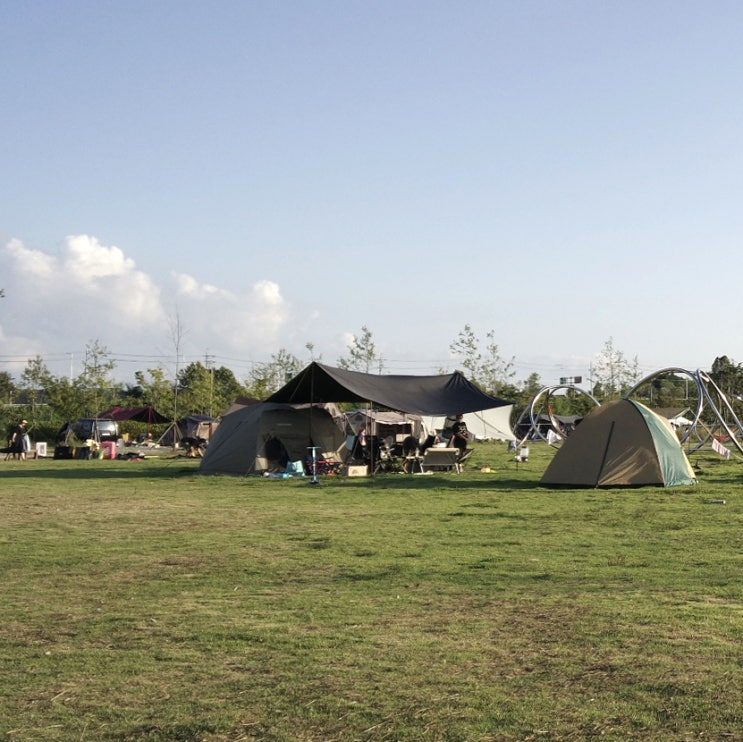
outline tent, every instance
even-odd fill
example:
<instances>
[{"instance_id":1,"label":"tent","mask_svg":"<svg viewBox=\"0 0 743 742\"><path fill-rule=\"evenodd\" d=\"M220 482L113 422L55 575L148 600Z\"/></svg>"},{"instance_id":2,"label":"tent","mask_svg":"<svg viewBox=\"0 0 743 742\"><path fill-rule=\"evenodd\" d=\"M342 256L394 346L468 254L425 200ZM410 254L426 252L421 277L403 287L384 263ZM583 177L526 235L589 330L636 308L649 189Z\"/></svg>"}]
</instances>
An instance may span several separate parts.
<instances>
[{"instance_id":1,"label":"tent","mask_svg":"<svg viewBox=\"0 0 743 742\"><path fill-rule=\"evenodd\" d=\"M205 474L226 474L241 475L276 470L284 471L288 461L307 461L309 446L319 447L318 457L341 460L347 442L342 426L338 424L329 411L320 406L271 403L259 403L243 407L225 416L210 443L201 462L199 472Z\"/></svg>"},{"instance_id":2,"label":"tent","mask_svg":"<svg viewBox=\"0 0 743 742\"><path fill-rule=\"evenodd\" d=\"M394 375L376 375L336 368L313 362L265 401L270 402L290 403L347 402L370 402L393 410L424 415L452 415L494 408L510 404L505 400L493 397L483 392L458 372L446 375L428 376Z\"/></svg>"},{"instance_id":3,"label":"tent","mask_svg":"<svg viewBox=\"0 0 743 742\"><path fill-rule=\"evenodd\" d=\"M620 399L595 408L583 419L557 452L539 482L547 486L594 487L624 487L654 485L671 486L695 484L696 480L691 466L667 420L640 403L629 399Z\"/></svg>"},{"instance_id":4,"label":"tent","mask_svg":"<svg viewBox=\"0 0 743 742\"><path fill-rule=\"evenodd\" d=\"M428 430L420 415L372 409L360 409L345 413L345 418L352 434L356 435L362 425L366 426L367 433L382 438L391 437L394 442L400 442L409 436L419 439L427 435Z\"/></svg>"},{"instance_id":5,"label":"tent","mask_svg":"<svg viewBox=\"0 0 743 742\"><path fill-rule=\"evenodd\" d=\"M477 440L516 441L509 422L514 406L509 404L501 407L463 414L463 419L471 435ZM454 421L441 416L427 417L424 421L431 430L441 431L452 426Z\"/></svg>"},{"instance_id":6,"label":"tent","mask_svg":"<svg viewBox=\"0 0 743 742\"><path fill-rule=\"evenodd\" d=\"M168 446L172 446L184 439L201 439L209 442L220 424L218 419L208 415L192 414L178 420L176 424L171 424L166 430L158 441L159 445Z\"/></svg>"},{"instance_id":7,"label":"tent","mask_svg":"<svg viewBox=\"0 0 743 742\"><path fill-rule=\"evenodd\" d=\"M260 400L249 397L242 396L238 396L230 407L222 413L222 416L226 415L243 408L246 406L258 403Z\"/></svg>"}]
</instances>

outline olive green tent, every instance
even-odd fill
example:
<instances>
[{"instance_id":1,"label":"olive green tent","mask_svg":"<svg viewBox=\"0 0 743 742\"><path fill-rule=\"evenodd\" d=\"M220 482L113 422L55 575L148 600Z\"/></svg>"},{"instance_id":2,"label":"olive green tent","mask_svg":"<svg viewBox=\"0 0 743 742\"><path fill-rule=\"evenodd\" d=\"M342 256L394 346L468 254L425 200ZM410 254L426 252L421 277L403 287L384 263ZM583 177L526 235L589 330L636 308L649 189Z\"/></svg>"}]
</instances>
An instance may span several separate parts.
<instances>
[{"instance_id":1,"label":"olive green tent","mask_svg":"<svg viewBox=\"0 0 743 742\"><path fill-rule=\"evenodd\" d=\"M595 408L582 421L565 441L542 476L540 483L546 486L591 487L625 487L655 485L666 486L688 485L697 483L692 468L669 422L640 403L629 399L620 399Z\"/></svg>"},{"instance_id":2,"label":"olive green tent","mask_svg":"<svg viewBox=\"0 0 743 742\"><path fill-rule=\"evenodd\" d=\"M285 471L288 461L307 461L310 447L317 447L320 457L340 461L345 453L346 437L342 423L338 424L325 406L297 405L273 403L257 403L241 407L225 415L207 447L199 469L200 474L223 474L244 475L269 471Z\"/></svg>"}]
</instances>

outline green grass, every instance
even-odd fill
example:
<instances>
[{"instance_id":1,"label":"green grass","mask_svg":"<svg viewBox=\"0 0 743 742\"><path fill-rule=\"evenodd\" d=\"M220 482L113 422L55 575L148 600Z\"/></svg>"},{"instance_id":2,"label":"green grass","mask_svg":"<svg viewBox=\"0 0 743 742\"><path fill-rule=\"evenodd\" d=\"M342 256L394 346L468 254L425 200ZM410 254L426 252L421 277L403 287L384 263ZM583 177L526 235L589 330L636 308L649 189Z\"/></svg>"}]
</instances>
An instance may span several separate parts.
<instances>
[{"instance_id":1,"label":"green grass","mask_svg":"<svg viewBox=\"0 0 743 742\"><path fill-rule=\"evenodd\" d=\"M548 490L537 486L552 449L533 444L530 462L517 466L501 444L479 446L467 473L426 476L386 475L370 479L326 478L316 487L306 481L201 477L191 460L0 462L0 560L3 610L0 631L0 733L8 740L524 740L743 740L743 517L740 462L691 456L700 476L699 486L678 489Z\"/></svg>"}]
</instances>

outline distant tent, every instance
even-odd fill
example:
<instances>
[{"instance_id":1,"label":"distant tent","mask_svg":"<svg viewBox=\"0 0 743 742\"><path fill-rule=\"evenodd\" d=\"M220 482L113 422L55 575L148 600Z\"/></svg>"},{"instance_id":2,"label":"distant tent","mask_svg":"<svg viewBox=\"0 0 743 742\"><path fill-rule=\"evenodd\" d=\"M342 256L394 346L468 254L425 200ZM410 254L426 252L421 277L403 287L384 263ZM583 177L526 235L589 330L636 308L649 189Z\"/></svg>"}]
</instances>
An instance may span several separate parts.
<instances>
[{"instance_id":1,"label":"distant tent","mask_svg":"<svg viewBox=\"0 0 743 742\"><path fill-rule=\"evenodd\" d=\"M284 471L288 461L307 461L309 446L319 447L318 456L323 458L341 460L345 449L346 437L342 427L324 407L320 406L267 403L258 403L236 410L225 416L210 443L201 462L199 472L205 474L223 474L244 475L269 471Z\"/></svg>"},{"instance_id":2,"label":"distant tent","mask_svg":"<svg viewBox=\"0 0 743 742\"><path fill-rule=\"evenodd\" d=\"M220 424L218 419L208 415L193 414L184 417L168 427L157 443L164 446L173 446L185 439L201 439L209 442Z\"/></svg>"},{"instance_id":3,"label":"distant tent","mask_svg":"<svg viewBox=\"0 0 743 742\"><path fill-rule=\"evenodd\" d=\"M111 419L117 421L132 421L150 424L163 424L171 422L171 420L158 412L152 405L140 407L126 408L116 405L97 416L100 419Z\"/></svg>"},{"instance_id":4,"label":"distant tent","mask_svg":"<svg viewBox=\"0 0 743 742\"><path fill-rule=\"evenodd\" d=\"M383 438L391 437L397 443L401 442L409 436L419 439L426 436L429 431L420 415L414 414L364 408L346 412L345 417L349 432L356 435L363 424L365 426L367 434Z\"/></svg>"},{"instance_id":5,"label":"distant tent","mask_svg":"<svg viewBox=\"0 0 743 742\"><path fill-rule=\"evenodd\" d=\"M489 409L509 404L506 400L490 396L482 391L458 372L446 375L426 376L402 375L376 375L327 366L313 361L283 387L269 397L266 401L296 404L300 403L339 402L371 402L392 410L423 415L449 415Z\"/></svg>"},{"instance_id":6,"label":"distant tent","mask_svg":"<svg viewBox=\"0 0 743 742\"><path fill-rule=\"evenodd\" d=\"M230 414L235 411L242 409L246 406L258 403L260 400L254 398L242 396L238 396L230 407L222 413L223 416Z\"/></svg>"},{"instance_id":7,"label":"distant tent","mask_svg":"<svg viewBox=\"0 0 743 742\"><path fill-rule=\"evenodd\" d=\"M580 423L557 452L539 482L546 486L593 487L625 487L655 485L667 486L689 485L697 483L693 471L668 421L635 400L622 399L594 408Z\"/></svg>"},{"instance_id":8,"label":"distant tent","mask_svg":"<svg viewBox=\"0 0 743 742\"><path fill-rule=\"evenodd\" d=\"M513 406L509 404L501 407L463 414L463 419L471 435L477 440L515 441L516 438L511 429L510 422ZM441 431L452 426L455 419L438 416L425 418L425 422L431 430Z\"/></svg>"}]
</instances>

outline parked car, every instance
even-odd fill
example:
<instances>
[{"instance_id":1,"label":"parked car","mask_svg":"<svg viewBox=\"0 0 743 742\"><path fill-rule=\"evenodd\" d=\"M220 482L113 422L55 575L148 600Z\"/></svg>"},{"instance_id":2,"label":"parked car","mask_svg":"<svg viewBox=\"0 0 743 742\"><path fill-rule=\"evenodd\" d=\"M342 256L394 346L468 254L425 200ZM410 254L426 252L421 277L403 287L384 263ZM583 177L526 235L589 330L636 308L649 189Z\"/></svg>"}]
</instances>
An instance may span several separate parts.
<instances>
[{"instance_id":1,"label":"parked car","mask_svg":"<svg viewBox=\"0 0 743 742\"><path fill-rule=\"evenodd\" d=\"M59 439L63 441L71 430L77 439L84 441L90 439L100 442L109 441L117 441L119 437L119 430L117 421L106 419L99 419L83 418L67 424L60 432Z\"/></svg>"}]
</instances>

